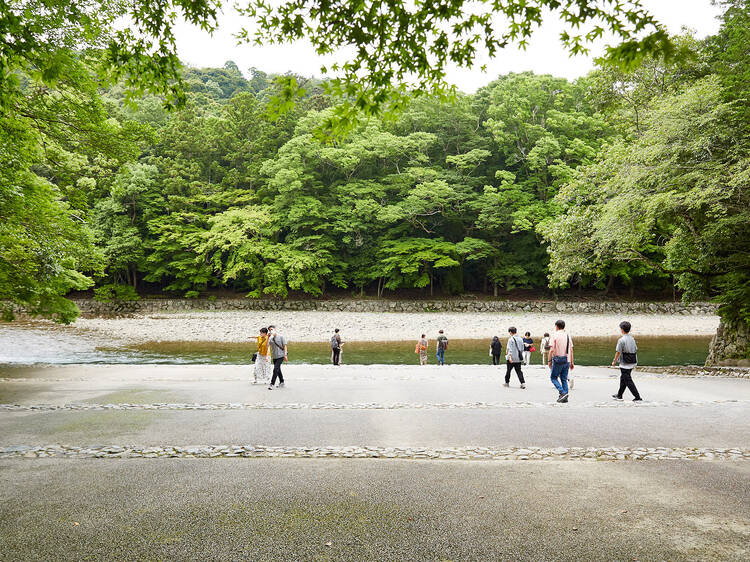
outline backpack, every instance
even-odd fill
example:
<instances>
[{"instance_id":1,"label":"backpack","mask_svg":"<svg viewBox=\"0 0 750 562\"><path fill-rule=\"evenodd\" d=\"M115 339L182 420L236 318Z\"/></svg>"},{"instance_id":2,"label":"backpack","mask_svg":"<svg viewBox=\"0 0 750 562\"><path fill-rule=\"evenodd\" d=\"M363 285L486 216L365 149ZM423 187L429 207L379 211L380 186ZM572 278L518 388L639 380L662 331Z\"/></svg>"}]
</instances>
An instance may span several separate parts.
<instances>
[{"instance_id":1,"label":"backpack","mask_svg":"<svg viewBox=\"0 0 750 562\"><path fill-rule=\"evenodd\" d=\"M336 335L332 336L332 337L330 341L331 349L334 350L339 348L339 345L338 340Z\"/></svg>"}]
</instances>

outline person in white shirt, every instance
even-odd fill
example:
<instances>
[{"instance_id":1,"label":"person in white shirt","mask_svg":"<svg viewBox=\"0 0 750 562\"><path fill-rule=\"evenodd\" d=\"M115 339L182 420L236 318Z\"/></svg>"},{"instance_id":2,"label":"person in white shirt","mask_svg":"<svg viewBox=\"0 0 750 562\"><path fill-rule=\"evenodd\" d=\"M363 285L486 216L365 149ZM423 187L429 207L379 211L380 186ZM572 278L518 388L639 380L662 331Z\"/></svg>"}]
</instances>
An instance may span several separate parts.
<instances>
[{"instance_id":1,"label":"person in white shirt","mask_svg":"<svg viewBox=\"0 0 750 562\"><path fill-rule=\"evenodd\" d=\"M633 401L637 402L642 401L640 394L632 379L632 371L637 365L637 345L634 338L630 335L631 325L628 321L622 321L619 326L622 335L618 341L616 347L616 352L612 364L614 366L619 362L621 374L619 391L612 397L618 400L622 400L624 392L626 388L630 390L634 397Z\"/></svg>"},{"instance_id":2,"label":"person in white shirt","mask_svg":"<svg viewBox=\"0 0 750 562\"><path fill-rule=\"evenodd\" d=\"M514 368L520 382L520 388L525 390L526 386L521 366L523 359L523 352L524 346L522 338L517 335L517 331L515 327L510 327L508 331L509 337L506 347L506 373L504 386L509 387L511 372Z\"/></svg>"}]
</instances>

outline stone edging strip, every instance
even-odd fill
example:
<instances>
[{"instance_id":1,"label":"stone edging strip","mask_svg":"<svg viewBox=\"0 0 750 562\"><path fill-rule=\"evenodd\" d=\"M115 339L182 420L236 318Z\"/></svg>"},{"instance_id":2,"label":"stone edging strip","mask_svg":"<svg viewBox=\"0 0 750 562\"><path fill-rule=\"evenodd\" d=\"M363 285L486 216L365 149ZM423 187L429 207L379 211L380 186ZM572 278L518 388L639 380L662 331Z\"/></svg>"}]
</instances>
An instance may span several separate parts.
<instances>
[{"instance_id":1,"label":"stone edging strip","mask_svg":"<svg viewBox=\"0 0 750 562\"><path fill-rule=\"evenodd\" d=\"M47 404L0 404L0 411L96 411L129 410L195 411L204 410L338 410L444 410L467 409L520 409L555 407L564 408L578 407L593 408L639 408L670 407L693 407L723 405L749 405L750 400L679 401L664 402L656 401L647 401L639 402L610 400L601 402L571 402L567 404L559 404L555 402L467 402L445 403L411 403L405 402L383 403L276 403L263 402L247 403L168 403L134 404L127 403L107 404L74 403L61 405Z\"/></svg>"},{"instance_id":2,"label":"stone edging strip","mask_svg":"<svg viewBox=\"0 0 750 562\"><path fill-rule=\"evenodd\" d=\"M315 447L276 447L253 445L186 446L164 446L148 447L126 446L100 446L80 447L64 445L30 446L19 445L0 448L0 458L223 458L375 458L421 460L496 460L501 461L524 460L630 461L639 460L700 460L705 461L750 460L750 448L705 448L683 447L631 448L614 447L596 448L561 447L555 448L523 447L494 448L478 447L442 447L438 448L345 446Z\"/></svg>"},{"instance_id":3,"label":"stone edging strip","mask_svg":"<svg viewBox=\"0 0 750 562\"><path fill-rule=\"evenodd\" d=\"M666 366L662 367L644 367L638 370L640 374L646 373L670 376L693 377L716 377L739 378L750 379L750 368L744 367L718 367L696 366Z\"/></svg>"}]
</instances>

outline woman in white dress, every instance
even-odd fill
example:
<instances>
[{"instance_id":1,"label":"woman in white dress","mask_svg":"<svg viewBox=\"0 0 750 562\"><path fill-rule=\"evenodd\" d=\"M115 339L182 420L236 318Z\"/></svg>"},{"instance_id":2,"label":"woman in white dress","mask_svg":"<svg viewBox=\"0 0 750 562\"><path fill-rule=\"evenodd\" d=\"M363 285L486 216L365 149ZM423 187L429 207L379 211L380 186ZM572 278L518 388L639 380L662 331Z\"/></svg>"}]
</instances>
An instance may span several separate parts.
<instances>
[{"instance_id":1,"label":"woman in white dress","mask_svg":"<svg viewBox=\"0 0 750 562\"><path fill-rule=\"evenodd\" d=\"M264 384L269 383L271 378L272 368L270 357L268 329L264 327L260 329L260 335L256 337L257 347L257 354L254 366L253 375L253 384L259 383Z\"/></svg>"}]
</instances>

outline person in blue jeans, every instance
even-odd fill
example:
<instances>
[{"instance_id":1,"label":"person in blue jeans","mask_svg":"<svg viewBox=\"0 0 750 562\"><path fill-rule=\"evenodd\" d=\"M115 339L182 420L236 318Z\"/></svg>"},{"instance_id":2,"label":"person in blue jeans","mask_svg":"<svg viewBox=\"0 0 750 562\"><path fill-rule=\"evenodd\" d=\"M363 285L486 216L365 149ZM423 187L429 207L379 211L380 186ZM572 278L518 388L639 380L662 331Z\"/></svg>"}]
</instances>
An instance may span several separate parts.
<instances>
[{"instance_id":1,"label":"person in blue jeans","mask_svg":"<svg viewBox=\"0 0 750 562\"><path fill-rule=\"evenodd\" d=\"M439 336L437 337L436 354L438 365L442 366L445 365L445 351L448 345L448 340L446 336L445 337L444 332L441 328L439 331Z\"/></svg>"},{"instance_id":2,"label":"person in blue jeans","mask_svg":"<svg viewBox=\"0 0 750 562\"><path fill-rule=\"evenodd\" d=\"M573 343L571 338L565 331L565 322L559 319L555 324L556 331L550 339L551 348L549 351L549 364L551 381L558 391L559 394L557 402L562 403L567 403L569 394L568 381L568 372L574 369L573 352Z\"/></svg>"}]
</instances>

